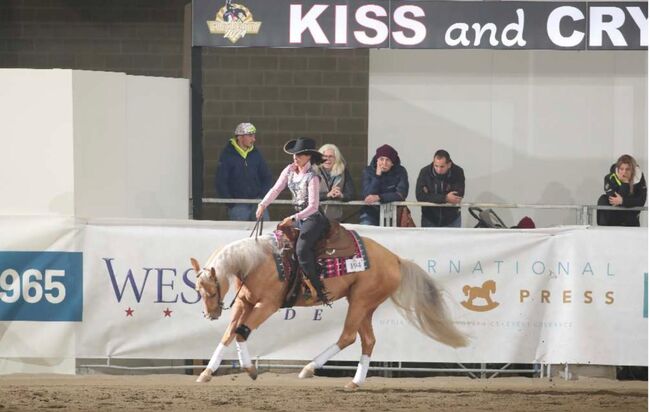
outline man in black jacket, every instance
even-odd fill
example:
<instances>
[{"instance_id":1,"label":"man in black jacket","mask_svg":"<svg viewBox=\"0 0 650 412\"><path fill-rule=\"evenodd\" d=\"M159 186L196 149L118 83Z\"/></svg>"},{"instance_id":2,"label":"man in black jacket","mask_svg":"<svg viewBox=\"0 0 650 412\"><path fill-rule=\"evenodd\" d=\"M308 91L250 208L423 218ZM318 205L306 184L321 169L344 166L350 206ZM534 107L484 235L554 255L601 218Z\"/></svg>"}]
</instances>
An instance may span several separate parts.
<instances>
[{"instance_id":1,"label":"man in black jacket","mask_svg":"<svg viewBox=\"0 0 650 412\"><path fill-rule=\"evenodd\" d=\"M444 150L438 150L434 155L433 162L420 170L416 186L416 199L420 202L460 204L464 195L465 187L464 169L452 162L449 153ZM422 227L461 227L460 207L422 207L422 218L421 223Z\"/></svg>"}]
</instances>

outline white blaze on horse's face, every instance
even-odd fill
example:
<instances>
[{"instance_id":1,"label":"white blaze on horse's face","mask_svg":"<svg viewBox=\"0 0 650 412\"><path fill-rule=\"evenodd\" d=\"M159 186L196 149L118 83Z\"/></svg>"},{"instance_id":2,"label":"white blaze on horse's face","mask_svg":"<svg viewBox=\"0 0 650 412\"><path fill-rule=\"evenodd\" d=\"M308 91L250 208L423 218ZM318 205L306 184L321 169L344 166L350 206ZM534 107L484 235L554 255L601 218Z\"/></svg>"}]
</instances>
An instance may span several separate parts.
<instances>
[{"instance_id":1,"label":"white blaze on horse's face","mask_svg":"<svg viewBox=\"0 0 650 412\"><path fill-rule=\"evenodd\" d=\"M204 317L211 320L215 320L219 318L221 314L223 305L222 300L223 295L219 284L218 283L216 273L213 267L209 270L200 268L196 260L192 258L192 265L197 274L197 278L195 288L201 296L203 308Z\"/></svg>"}]
</instances>

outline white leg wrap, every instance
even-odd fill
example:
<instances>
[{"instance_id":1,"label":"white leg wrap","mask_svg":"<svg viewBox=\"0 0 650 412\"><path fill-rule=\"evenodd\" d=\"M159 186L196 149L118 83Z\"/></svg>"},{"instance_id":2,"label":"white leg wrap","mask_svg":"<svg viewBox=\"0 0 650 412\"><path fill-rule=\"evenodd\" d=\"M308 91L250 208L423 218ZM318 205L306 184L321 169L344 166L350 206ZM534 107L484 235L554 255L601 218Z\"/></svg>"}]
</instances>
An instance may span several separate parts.
<instances>
[{"instance_id":1,"label":"white leg wrap","mask_svg":"<svg viewBox=\"0 0 650 412\"><path fill-rule=\"evenodd\" d=\"M316 369L320 368L331 358L342 350L335 344L333 344L315 358L313 360L311 363L314 367Z\"/></svg>"},{"instance_id":2,"label":"white leg wrap","mask_svg":"<svg viewBox=\"0 0 650 412\"><path fill-rule=\"evenodd\" d=\"M224 350L227 347L220 342L216 349L215 350L206 368L210 368L213 372L217 370L223 358L223 354Z\"/></svg>"},{"instance_id":3,"label":"white leg wrap","mask_svg":"<svg viewBox=\"0 0 650 412\"><path fill-rule=\"evenodd\" d=\"M252 364L248 349L245 341L242 342L236 341L237 350L240 364L241 369L242 368L248 368L248 367L252 366Z\"/></svg>"},{"instance_id":4,"label":"white leg wrap","mask_svg":"<svg viewBox=\"0 0 650 412\"><path fill-rule=\"evenodd\" d=\"M362 355L359 363L354 377L352 381L353 382L358 385L360 385L365 381L367 374L369 366L370 358L368 355Z\"/></svg>"}]
</instances>

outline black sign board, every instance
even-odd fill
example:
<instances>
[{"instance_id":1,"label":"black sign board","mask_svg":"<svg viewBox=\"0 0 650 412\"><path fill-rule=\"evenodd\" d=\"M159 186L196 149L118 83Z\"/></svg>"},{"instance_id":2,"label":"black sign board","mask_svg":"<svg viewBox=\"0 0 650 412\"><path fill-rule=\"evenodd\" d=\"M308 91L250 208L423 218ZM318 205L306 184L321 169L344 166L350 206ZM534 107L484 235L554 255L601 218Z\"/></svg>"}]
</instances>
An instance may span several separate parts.
<instances>
[{"instance_id":1,"label":"black sign board","mask_svg":"<svg viewBox=\"0 0 650 412\"><path fill-rule=\"evenodd\" d=\"M647 28L648 2L592 2L510 1L488 2L480 1L384 0L369 1L363 0L316 1L312 0L193 0L193 45L215 47L295 47L364 48L481 49L623 50L647 50Z\"/></svg>"}]
</instances>

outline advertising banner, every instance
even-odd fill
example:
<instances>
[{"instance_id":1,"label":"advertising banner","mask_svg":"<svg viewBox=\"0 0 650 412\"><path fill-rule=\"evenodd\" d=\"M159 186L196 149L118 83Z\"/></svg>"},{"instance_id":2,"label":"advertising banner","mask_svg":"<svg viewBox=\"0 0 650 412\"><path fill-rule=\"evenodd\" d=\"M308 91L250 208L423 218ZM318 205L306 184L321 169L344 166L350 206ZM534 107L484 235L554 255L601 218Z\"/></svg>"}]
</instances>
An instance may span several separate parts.
<instances>
[{"instance_id":1,"label":"advertising banner","mask_svg":"<svg viewBox=\"0 0 650 412\"><path fill-rule=\"evenodd\" d=\"M647 50L647 2L625 2L485 1L389 0L322 1L306 0L193 0L193 46L226 47L282 47L463 49L498 49L515 50L538 49L574 50Z\"/></svg>"},{"instance_id":2,"label":"advertising banner","mask_svg":"<svg viewBox=\"0 0 650 412\"><path fill-rule=\"evenodd\" d=\"M571 363L625 365L647 365L647 229L567 227L527 230L467 229L400 229L349 225L363 236L372 238L401 257L419 264L441 288L451 317L471 341L466 348L451 349L425 336L400 316L389 300L376 310L373 325L377 340L373 361L528 363ZM9 251L3 243L0 258L0 327L9 330L17 324L36 332L44 325L60 325L47 333L72 336L75 357L202 359L209 358L229 323L229 310L217 321L204 320L189 260L192 256L203 262L216 250L250 235L253 223L165 222L119 222L93 221L68 227L76 242L56 242L62 250L47 248L41 254L26 246ZM309 360L340 337L348 303L342 298L331 307L282 308L249 336L250 355L264 359ZM16 345L17 334L7 333L0 336L0 348L11 348L6 356L29 357L39 353L34 344ZM361 350L358 342L333 359L357 360ZM223 301L229 305L236 292L231 288ZM57 340L48 346L50 355L56 352ZM83 305L82 317L74 310L75 305ZM234 347L225 356L236 360ZM54 312L55 305L58 300L67 302ZM73 291L83 287L83 297Z\"/></svg>"}]
</instances>

